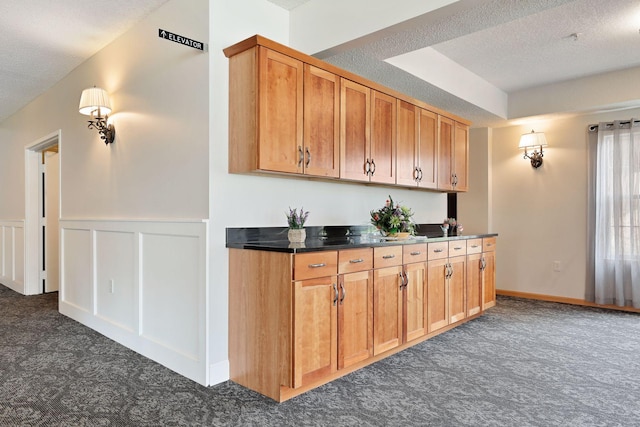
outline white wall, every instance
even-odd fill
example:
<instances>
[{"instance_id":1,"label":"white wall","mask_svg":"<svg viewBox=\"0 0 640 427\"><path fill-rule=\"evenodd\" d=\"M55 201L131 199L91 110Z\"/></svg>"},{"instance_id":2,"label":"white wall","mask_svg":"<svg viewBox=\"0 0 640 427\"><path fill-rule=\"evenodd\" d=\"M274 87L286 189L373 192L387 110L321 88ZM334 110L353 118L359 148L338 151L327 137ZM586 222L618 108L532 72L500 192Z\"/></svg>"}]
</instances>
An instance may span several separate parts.
<instances>
[{"instance_id":1,"label":"white wall","mask_svg":"<svg viewBox=\"0 0 640 427\"><path fill-rule=\"evenodd\" d=\"M228 322L228 286L233 286L228 280L228 252L225 246L225 227L286 226L285 211L290 207L303 207L311 212L308 225L368 224L370 210L381 207L389 195L413 208L418 222L440 222L446 215L446 194L373 186L261 176L236 175L228 173L228 62L221 50L254 34L260 34L283 44L289 45L289 29L288 12L264 0L233 2L222 0L213 0L211 12L211 87L212 91L211 108L211 228L211 250L210 254L211 278L211 382L222 381L228 378L227 360L228 356L227 336ZM226 369L226 376L221 374Z\"/></svg>"},{"instance_id":2,"label":"white wall","mask_svg":"<svg viewBox=\"0 0 640 427\"><path fill-rule=\"evenodd\" d=\"M458 221L463 224L465 234L481 234L493 231L491 205L491 193L492 189L491 180L491 156L492 136L493 128L471 128L469 135L470 142L469 151L469 167L468 174L469 188L467 193L458 193Z\"/></svg>"},{"instance_id":3,"label":"white wall","mask_svg":"<svg viewBox=\"0 0 640 427\"><path fill-rule=\"evenodd\" d=\"M579 299L585 299L586 258L587 172L587 125L607 121L640 116L640 108L604 114L590 115L532 123L493 130L491 165L493 202L491 208L493 216L493 231L499 233L497 260L497 289ZM543 166L536 170L532 168L529 161L522 158L522 151L517 148L520 135L533 129L545 132L549 145L545 150ZM562 272L553 271L553 261L560 261Z\"/></svg>"},{"instance_id":4,"label":"white wall","mask_svg":"<svg viewBox=\"0 0 640 427\"><path fill-rule=\"evenodd\" d=\"M187 7L182 0L171 0L75 69L45 93L0 124L0 223L5 236L10 225L25 219L25 147L60 129L61 174L62 286L59 298L62 312L143 354L203 384L208 384L207 285L208 216L209 210L209 54L158 38L159 27L203 42L209 39L209 0L191 0ZM116 141L107 147L101 142L96 131L87 129L87 117L78 114L78 102L82 90L93 85L103 87L110 93L114 111L110 118L116 126ZM2 258L23 262L4 245ZM33 249L26 252L27 257L37 256Z\"/></svg>"}]
</instances>

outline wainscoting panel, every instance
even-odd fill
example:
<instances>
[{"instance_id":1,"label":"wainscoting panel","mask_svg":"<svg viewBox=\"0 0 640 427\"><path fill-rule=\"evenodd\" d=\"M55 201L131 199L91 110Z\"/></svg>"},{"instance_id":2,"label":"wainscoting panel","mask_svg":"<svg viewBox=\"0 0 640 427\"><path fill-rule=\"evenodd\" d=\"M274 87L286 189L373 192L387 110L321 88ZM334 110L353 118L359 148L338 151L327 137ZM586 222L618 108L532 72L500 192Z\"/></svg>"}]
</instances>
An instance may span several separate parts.
<instances>
[{"instance_id":1,"label":"wainscoting panel","mask_svg":"<svg viewBox=\"0 0 640 427\"><path fill-rule=\"evenodd\" d=\"M181 351L188 357L196 361L198 356L197 337L199 333L198 292L198 267L197 263L199 250L197 238L149 234L144 233L142 237L142 251L143 255L142 268L142 320L141 331L143 336L167 348Z\"/></svg>"},{"instance_id":2,"label":"wainscoting panel","mask_svg":"<svg viewBox=\"0 0 640 427\"><path fill-rule=\"evenodd\" d=\"M141 354L203 385L208 385L207 334L208 317L207 308L207 221L162 221L64 220L60 222L62 233L62 275L60 308L61 312Z\"/></svg>"},{"instance_id":3,"label":"wainscoting panel","mask_svg":"<svg viewBox=\"0 0 640 427\"><path fill-rule=\"evenodd\" d=\"M92 263L93 253L93 232L90 228L70 227L61 227L61 282L67 284L67 286L60 285L59 303L71 306L86 313L93 314L94 295L93 290L93 267Z\"/></svg>"},{"instance_id":4,"label":"wainscoting panel","mask_svg":"<svg viewBox=\"0 0 640 427\"><path fill-rule=\"evenodd\" d=\"M134 263L136 250L135 232L128 232L96 231L96 245L96 314L107 322L133 333L137 329L138 305L138 296L136 290L136 272Z\"/></svg>"},{"instance_id":5,"label":"wainscoting panel","mask_svg":"<svg viewBox=\"0 0 640 427\"><path fill-rule=\"evenodd\" d=\"M16 291L24 294L24 221L0 221L0 283Z\"/></svg>"}]
</instances>

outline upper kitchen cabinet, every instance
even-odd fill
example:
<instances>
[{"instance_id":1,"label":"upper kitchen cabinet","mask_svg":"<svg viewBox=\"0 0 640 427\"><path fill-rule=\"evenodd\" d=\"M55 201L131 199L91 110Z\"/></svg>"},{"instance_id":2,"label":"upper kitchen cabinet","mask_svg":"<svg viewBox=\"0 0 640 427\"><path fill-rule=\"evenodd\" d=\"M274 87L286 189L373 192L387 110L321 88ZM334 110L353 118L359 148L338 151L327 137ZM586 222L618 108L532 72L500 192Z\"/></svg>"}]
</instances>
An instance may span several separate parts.
<instances>
[{"instance_id":1,"label":"upper kitchen cabinet","mask_svg":"<svg viewBox=\"0 0 640 427\"><path fill-rule=\"evenodd\" d=\"M229 173L272 173L406 186L439 191L467 191L468 122L464 119L290 48L256 35L225 49L224 53L229 59Z\"/></svg>"},{"instance_id":2,"label":"upper kitchen cabinet","mask_svg":"<svg viewBox=\"0 0 640 427\"><path fill-rule=\"evenodd\" d=\"M308 175L330 177L338 177L339 173L340 99L340 78L334 74L310 65L304 64L304 149L302 155L304 173Z\"/></svg>"},{"instance_id":3,"label":"upper kitchen cabinet","mask_svg":"<svg viewBox=\"0 0 640 427\"><path fill-rule=\"evenodd\" d=\"M260 46L244 51L230 58L229 153L229 171L233 173L242 172L264 171L296 173L302 171L301 157L303 141L303 62Z\"/></svg>"},{"instance_id":4,"label":"upper kitchen cabinet","mask_svg":"<svg viewBox=\"0 0 640 427\"><path fill-rule=\"evenodd\" d=\"M396 104L397 100L392 96L374 90L372 91L371 122L371 166L370 181L379 183L392 184L396 183L395 171L396 167L395 163L396 157Z\"/></svg>"},{"instance_id":5,"label":"upper kitchen cabinet","mask_svg":"<svg viewBox=\"0 0 640 427\"><path fill-rule=\"evenodd\" d=\"M340 131L340 178L359 181L395 184L396 116L396 98L371 89L365 86L346 79L342 79L341 86Z\"/></svg>"},{"instance_id":6,"label":"upper kitchen cabinet","mask_svg":"<svg viewBox=\"0 0 640 427\"><path fill-rule=\"evenodd\" d=\"M468 126L445 117L439 117L439 138L438 189L446 191L455 191L459 192L468 190Z\"/></svg>"},{"instance_id":7,"label":"upper kitchen cabinet","mask_svg":"<svg viewBox=\"0 0 640 427\"><path fill-rule=\"evenodd\" d=\"M454 191L468 191L468 171L469 149L469 126L456 122L454 130L454 172L455 180Z\"/></svg>"},{"instance_id":8,"label":"upper kitchen cabinet","mask_svg":"<svg viewBox=\"0 0 640 427\"><path fill-rule=\"evenodd\" d=\"M368 182L370 178L371 168L370 139L371 117L370 113L371 99L371 90L367 87L345 79L341 79L340 130L340 178Z\"/></svg>"},{"instance_id":9,"label":"upper kitchen cabinet","mask_svg":"<svg viewBox=\"0 0 640 427\"><path fill-rule=\"evenodd\" d=\"M257 47L230 58L230 87L233 94L230 98L230 124L229 133L230 141L229 172L252 172L256 171L293 173L324 177L337 177L339 172L339 78L335 75L264 47Z\"/></svg>"},{"instance_id":10,"label":"upper kitchen cabinet","mask_svg":"<svg viewBox=\"0 0 640 427\"><path fill-rule=\"evenodd\" d=\"M436 114L404 101L398 99L397 108L397 117L396 182L401 185L416 186L429 189L436 189L438 176L438 144L437 136L438 122Z\"/></svg>"}]
</instances>

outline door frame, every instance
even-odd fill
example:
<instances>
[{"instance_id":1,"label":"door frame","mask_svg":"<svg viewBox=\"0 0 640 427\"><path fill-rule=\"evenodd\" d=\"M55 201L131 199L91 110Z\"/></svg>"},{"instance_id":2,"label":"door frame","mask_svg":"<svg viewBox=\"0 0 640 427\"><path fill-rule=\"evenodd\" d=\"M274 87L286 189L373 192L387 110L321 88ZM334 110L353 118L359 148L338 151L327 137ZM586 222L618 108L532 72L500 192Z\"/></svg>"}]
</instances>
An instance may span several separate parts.
<instances>
[{"instance_id":1,"label":"door frame","mask_svg":"<svg viewBox=\"0 0 640 427\"><path fill-rule=\"evenodd\" d=\"M41 187L40 165L43 151L53 146L58 145L60 164L62 166L62 131L59 129L39 139L25 148L25 242L24 265L25 270L24 291L25 295L43 294L42 280L40 276L41 269L41 261L42 243L40 221L40 207ZM61 210L61 183L60 181L59 196L59 202ZM60 174L63 168L60 167Z\"/></svg>"}]
</instances>

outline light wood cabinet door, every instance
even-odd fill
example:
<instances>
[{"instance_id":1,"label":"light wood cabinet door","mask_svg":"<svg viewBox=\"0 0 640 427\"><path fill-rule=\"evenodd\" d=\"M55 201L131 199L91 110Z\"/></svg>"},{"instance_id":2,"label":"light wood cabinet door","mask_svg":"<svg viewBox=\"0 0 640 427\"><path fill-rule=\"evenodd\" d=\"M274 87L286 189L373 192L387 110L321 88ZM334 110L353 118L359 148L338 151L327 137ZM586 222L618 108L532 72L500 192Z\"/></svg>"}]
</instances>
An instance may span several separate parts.
<instances>
[{"instance_id":1,"label":"light wood cabinet door","mask_svg":"<svg viewBox=\"0 0 640 427\"><path fill-rule=\"evenodd\" d=\"M432 332L448 325L449 321L448 310L448 302L449 294L447 290L448 258L429 261L427 264L427 305L428 331Z\"/></svg>"},{"instance_id":2,"label":"light wood cabinet door","mask_svg":"<svg viewBox=\"0 0 640 427\"><path fill-rule=\"evenodd\" d=\"M294 307L293 366L293 378L294 388L298 387L335 372L337 368L337 320L338 288L337 276L333 276L294 282Z\"/></svg>"},{"instance_id":3,"label":"light wood cabinet door","mask_svg":"<svg viewBox=\"0 0 640 427\"><path fill-rule=\"evenodd\" d=\"M482 309L483 288L482 284L483 280L482 267L482 253L475 253L467 256L467 275L466 298L466 304L467 316L471 316L480 313Z\"/></svg>"},{"instance_id":4,"label":"light wood cabinet door","mask_svg":"<svg viewBox=\"0 0 640 427\"><path fill-rule=\"evenodd\" d=\"M496 305L496 300L495 268L495 252L483 252L484 264L484 268L482 272L483 278L483 300L482 309L485 310Z\"/></svg>"},{"instance_id":5,"label":"light wood cabinet door","mask_svg":"<svg viewBox=\"0 0 640 427\"><path fill-rule=\"evenodd\" d=\"M439 133L438 140L438 150L439 154L438 159L438 189L443 190L453 190L453 155L454 121L439 115L438 120Z\"/></svg>"},{"instance_id":6,"label":"light wood cabinet door","mask_svg":"<svg viewBox=\"0 0 640 427\"><path fill-rule=\"evenodd\" d=\"M298 172L299 150L303 142L303 63L290 57L260 46L259 55L259 105L258 112L259 120L258 168L262 170L294 173Z\"/></svg>"},{"instance_id":7,"label":"light wood cabinet door","mask_svg":"<svg viewBox=\"0 0 640 427\"><path fill-rule=\"evenodd\" d=\"M300 148L298 155L298 171L307 175L325 177L339 177L340 93L340 78L334 74L305 63L304 68L304 147Z\"/></svg>"},{"instance_id":8,"label":"light wood cabinet door","mask_svg":"<svg viewBox=\"0 0 640 427\"><path fill-rule=\"evenodd\" d=\"M454 138L454 189L457 191L468 191L468 173L469 145L468 141L469 127L457 122L455 123Z\"/></svg>"},{"instance_id":9,"label":"light wood cabinet door","mask_svg":"<svg viewBox=\"0 0 640 427\"><path fill-rule=\"evenodd\" d=\"M338 370L367 359L373 355L373 271L361 271L340 276L338 315Z\"/></svg>"},{"instance_id":10,"label":"light wood cabinet door","mask_svg":"<svg viewBox=\"0 0 640 427\"><path fill-rule=\"evenodd\" d=\"M404 326L404 342L408 342L427 334L427 274L426 263L423 262L419 263L414 263L405 265L405 270L406 284L404 288Z\"/></svg>"},{"instance_id":11,"label":"light wood cabinet door","mask_svg":"<svg viewBox=\"0 0 640 427\"><path fill-rule=\"evenodd\" d=\"M448 280L449 304L448 314L449 316L449 323L454 323L464 319L466 316L466 303L465 299L466 289L466 256L452 257L449 260L450 275Z\"/></svg>"},{"instance_id":12,"label":"light wood cabinet door","mask_svg":"<svg viewBox=\"0 0 640 427\"><path fill-rule=\"evenodd\" d=\"M371 167L370 160L370 124L371 90L367 87L342 78L341 82L340 109L340 178L361 181L369 181L369 175Z\"/></svg>"},{"instance_id":13,"label":"light wood cabinet door","mask_svg":"<svg viewBox=\"0 0 640 427\"><path fill-rule=\"evenodd\" d=\"M393 267L383 268L374 270L374 356L399 346L402 342L402 325L403 319L401 278L402 266L397 266Z\"/></svg>"},{"instance_id":14,"label":"light wood cabinet door","mask_svg":"<svg viewBox=\"0 0 640 427\"><path fill-rule=\"evenodd\" d=\"M396 156L396 183L400 185L414 186L418 185L419 171L419 162L418 158L419 154L418 142L419 130L419 107L404 101L397 100L397 133Z\"/></svg>"},{"instance_id":15,"label":"light wood cabinet door","mask_svg":"<svg viewBox=\"0 0 640 427\"><path fill-rule=\"evenodd\" d=\"M371 141L370 156L371 168L370 181L379 183L396 184L395 172L396 164L396 103L397 101L395 97L373 90L371 100L372 104L371 109Z\"/></svg>"},{"instance_id":16,"label":"light wood cabinet door","mask_svg":"<svg viewBox=\"0 0 640 427\"><path fill-rule=\"evenodd\" d=\"M423 188L436 189L438 182L438 123L437 114L431 112L423 109L419 109L419 127L418 150L419 186Z\"/></svg>"}]
</instances>

